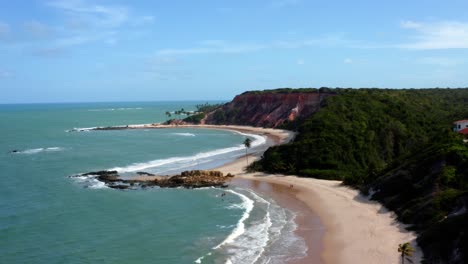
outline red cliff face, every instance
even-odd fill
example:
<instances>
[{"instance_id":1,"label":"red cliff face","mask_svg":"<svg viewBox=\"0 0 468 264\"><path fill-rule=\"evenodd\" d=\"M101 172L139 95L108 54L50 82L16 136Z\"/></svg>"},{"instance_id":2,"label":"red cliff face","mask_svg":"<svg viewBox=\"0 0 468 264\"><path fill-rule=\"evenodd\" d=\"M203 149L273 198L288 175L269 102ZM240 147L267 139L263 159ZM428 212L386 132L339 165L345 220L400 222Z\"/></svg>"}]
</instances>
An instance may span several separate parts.
<instances>
[{"instance_id":1,"label":"red cliff face","mask_svg":"<svg viewBox=\"0 0 468 264\"><path fill-rule=\"evenodd\" d=\"M276 127L287 121L292 121L298 118L305 118L318 111L321 99L322 100L331 94L320 93L275 93L246 93L236 96L232 102L225 104L222 108L211 113L207 116L206 123L211 124L225 124L246 125L268 127Z\"/></svg>"}]
</instances>

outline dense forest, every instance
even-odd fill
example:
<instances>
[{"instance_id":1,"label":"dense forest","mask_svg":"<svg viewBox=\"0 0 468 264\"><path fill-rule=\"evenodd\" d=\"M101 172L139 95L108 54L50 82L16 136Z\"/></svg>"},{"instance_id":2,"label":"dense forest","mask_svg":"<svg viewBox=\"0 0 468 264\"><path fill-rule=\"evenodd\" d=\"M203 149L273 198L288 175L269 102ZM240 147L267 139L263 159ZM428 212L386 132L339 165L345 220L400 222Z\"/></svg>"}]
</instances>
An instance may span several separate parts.
<instances>
[{"instance_id":1,"label":"dense forest","mask_svg":"<svg viewBox=\"0 0 468 264\"><path fill-rule=\"evenodd\" d=\"M319 111L299 123L285 124L284 128L298 130L299 134L293 142L268 149L261 160L253 164L249 169L277 173L294 174L306 177L343 180L344 184L358 188L397 213L399 220L410 225L412 229L419 233L418 242L424 251L426 263L466 263L468 256L468 218L467 214L468 192L468 148L462 136L452 131L452 121L468 118L468 89L327 89L327 92L337 94L323 99Z\"/></svg>"}]
</instances>

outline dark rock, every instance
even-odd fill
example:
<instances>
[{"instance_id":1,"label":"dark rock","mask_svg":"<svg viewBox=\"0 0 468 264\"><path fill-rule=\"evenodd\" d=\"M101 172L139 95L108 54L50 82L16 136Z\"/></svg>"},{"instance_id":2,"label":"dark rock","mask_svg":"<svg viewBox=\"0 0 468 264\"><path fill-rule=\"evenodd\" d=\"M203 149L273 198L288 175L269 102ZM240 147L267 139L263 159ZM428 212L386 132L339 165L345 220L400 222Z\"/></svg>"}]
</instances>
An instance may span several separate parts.
<instances>
[{"instance_id":1,"label":"dark rock","mask_svg":"<svg viewBox=\"0 0 468 264\"><path fill-rule=\"evenodd\" d=\"M136 186L140 186L142 188L158 186L164 188L175 188L179 187L190 188L215 187L219 187L223 188L227 186L226 182L230 180L234 175L223 176L223 173L219 171L213 171L193 170L191 171L183 171L180 175L170 176L172 177L157 176L147 173L137 173L138 176L144 176L139 178L123 179L118 175L117 171L101 171L85 173L77 176L96 176L96 179L104 183L111 188L118 189L132 189Z\"/></svg>"},{"instance_id":2,"label":"dark rock","mask_svg":"<svg viewBox=\"0 0 468 264\"><path fill-rule=\"evenodd\" d=\"M119 190L127 189L130 187L126 185L111 185L108 187L115 189L121 189Z\"/></svg>"},{"instance_id":3,"label":"dark rock","mask_svg":"<svg viewBox=\"0 0 468 264\"><path fill-rule=\"evenodd\" d=\"M97 171L95 172L90 172L82 174L80 175L83 176L90 176L92 175L103 176L118 175L118 172L116 171Z\"/></svg>"},{"instance_id":4,"label":"dark rock","mask_svg":"<svg viewBox=\"0 0 468 264\"><path fill-rule=\"evenodd\" d=\"M155 175L150 173L144 172L137 172L138 175L145 176L155 176Z\"/></svg>"},{"instance_id":5,"label":"dark rock","mask_svg":"<svg viewBox=\"0 0 468 264\"><path fill-rule=\"evenodd\" d=\"M118 175L100 175L102 176L97 176L97 179L103 182L123 182L119 177Z\"/></svg>"}]
</instances>

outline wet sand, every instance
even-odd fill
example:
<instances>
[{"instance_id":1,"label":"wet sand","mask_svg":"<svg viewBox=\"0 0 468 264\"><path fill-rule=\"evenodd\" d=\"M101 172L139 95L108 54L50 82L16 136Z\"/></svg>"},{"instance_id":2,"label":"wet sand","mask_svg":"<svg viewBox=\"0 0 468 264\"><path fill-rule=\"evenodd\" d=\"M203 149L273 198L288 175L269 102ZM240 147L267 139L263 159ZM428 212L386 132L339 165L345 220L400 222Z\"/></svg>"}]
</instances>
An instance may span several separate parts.
<instances>
[{"instance_id":1,"label":"wet sand","mask_svg":"<svg viewBox=\"0 0 468 264\"><path fill-rule=\"evenodd\" d=\"M296 233L304 239L308 247L308 256L300 260L294 260L289 263L324 263L328 264L355 263L380 263L387 264L400 263L400 257L397 248L400 243L411 242L416 249L413 259L413 263L419 263L423 255L415 243L416 234L406 231L405 226L397 221L394 215L377 202L371 201L354 190L342 185L340 181L328 181L294 176L263 174L265 173L245 173L247 163L244 156L236 160L215 169L226 173L236 174L233 184L250 188L273 198L279 205L298 213L296 220L298 226ZM202 128L231 130L267 136L272 145L286 143L294 138L295 133L289 131L263 128L238 126L194 125L167 126L156 124L148 125L128 125L129 129L148 128ZM260 149L250 151L248 162L252 162L260 157L262 153Z\"/></svg>"}]
</instances>

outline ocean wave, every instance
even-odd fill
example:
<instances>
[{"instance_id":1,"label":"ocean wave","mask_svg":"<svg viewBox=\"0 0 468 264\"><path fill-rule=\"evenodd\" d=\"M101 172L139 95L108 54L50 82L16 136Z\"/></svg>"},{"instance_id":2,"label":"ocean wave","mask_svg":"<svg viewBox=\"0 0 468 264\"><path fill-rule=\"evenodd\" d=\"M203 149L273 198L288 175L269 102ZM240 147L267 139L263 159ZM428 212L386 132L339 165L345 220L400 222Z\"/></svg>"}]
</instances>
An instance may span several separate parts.
<instances>
[{"instance_id":1,"label":"ocean wave","mask_svg":"<svg viewBox=\"0 0 468 264\"><path fill-rule=\"evenodd\" d=\"M242 208L245 209L245 210L242 216L233 230L224 241L219 244L212 249L217 249L221 247L226 244L231 243L238 237L242 235L245 231L245 224L244 222L249 218L250 214L254 207L254 201L246 196L246 195L240 193L233 190L227 190L225 191L230 192L240 197L242 201Z\"/></svg>"},{"instance_id":2,"label":"ocean wave","mask_svg":"<svg viewBox=\"0 0 468 264\"><path fill-rule=\"evenodd\" d=\"M137 108L111 108L95 109L88 109L88 111L96 112L103 111L117 111L134 110L141 110L144 108L140 107L135 107Z\"/></svg>"},{"instance_id":3,"label":"ocean wave","mask_svg":"<svg viewBox=\"0 0 468 264\"><path fill-rule=\"evenodd\" d=\"M249 199L252 202L252 207L247 207L246 210L241 218L238 222L238 224L227 238L220 244L212 249L217 249L223 247L225 248L229 256L225 263L255 263L260 257L264 251L270 238L269 235L269 230L272 225L270 209L271 203L254 193L249 191L249 195L254 199L249 198L245 195L231 190L232 193L239 195L244 202L241 204L245 203L245 198ZM252 222L247 225L245 224L249 218L254 206L265 208L265 214L262 218ZM240 233L238 227L240 226L242 227Z\"/></svg>"},{"instance_id":4,"label":"ocean wave","mask_svg":"<svg viewBox=\"0 0 468 264\"><path fill-rule=\"evenodd\" d=\"M87 128L75 128L67 130L65 131L68 132L85 132L94 130L99 127L89 127Z\"/></svg>"},{"instance_id":5,"label":"ocean wave","mask_svg":"<svg viewBox=\"0 0 468 264\"><path fill-rule=\"evenodd\" d=\"M221 255L227 255L225 262L226 264L247 263L285 263L293 259L301 258L306 256L307 248L303 239L297 236L294 232L297 228L294 213L278 205L272 200L268 200L249 190L228 190L232 193L237 195L242 199L240 204L226 206L227 209L243 209L244 211L241 217L232 231L225 240L213 248L214 252L210 252L196 260L196 263L202 263L203 260L216 251L222 251Z\"/></svg>"},{"instance_id":6,"label":"ocean wave","mask_svg":"<svg viewBox=\"0 0 468 264\"><path fill-rule=\"evenodd\" d=\"M256 147L262 145L266 143L266 137L264 136L254 134L250 134L237 131L233 131L236 133L242 135L246 137L249 137L254 139L251 143L251 147ZM243 143L241 146L244 147Z\"/></svg>"},{"instance_id":7,"label":"ocean wave","mask_svg":"<svg viewBox=\"0 0 468 264\"><path fill-rule=\"evenodd\" d=\"M64 148L58 147L49 147L45 148L38 148L22 150L14 150L9 153L20 154L35 154L43 152L56 152L64 150Z\"/></svg>"},{"instance_id":8,"label":"ocean wave","mask_svg":"<svg viewBox=\"0 0 468 264\"><path fill-rule=\"evenodd\" d=\"M191 133L170 133L173 135L183 136L190 137L195 137L195 134Z\"/></svg>"},{"instance_id":9,"label":"ocean wave","mask_svg":"<svg viewBox=\"0 0 468 264\"><path fill-rule=\"evenodd\" d=\"M227 190L225 191L236 195L240 198L242 202L236 207L239 209L246 209L230 234L219 244L212 248L215 250L220 248L227 244L231 243L240 236L245 233L245 221L249 218L252 211L254 207L254 201L245 195L241 193L237 192L233 190ZM201 263L204 258L213 254L210 252L205 255L200 257L193 262L197 263Z\"/></svg>"},{"instance_id":10,"label":"ocean wave","mask_svg":"<svg viewBox=\"0 0 468 264\"><path fill-rule=\"evenodd\" d=\"M173 165L171 169L188 167L193 165L197 165L201 161L208 162L207 159L217 156L238 151L245 149L245 145L241 144L236 146L205 152L199 153L192 156L178 157L174 157L163 159L159 159L146 162L139 163L135 163L128 166L122 167L115 167L108 170L115 170L122 173L140 171L151 168L154 168L170 164ZM257 135L243 134L245 135L254 138L251 145L252 147L259 146L266 143L266 139L262 136Z\"/></svg>"},{"instance_id":11,"label":"ocean wave","mask_svg":"<svg viewBox=\"0 0 468 264\"><path fill-rule=\"evenodd\" d=\"M78 182L84 185L85 188L96 189L102 189L109 188L104 182L100 181L95 178L96 175L90 175L86 176L75 176L71 178L75 179Z\"/></svg>"}]
</instances>

